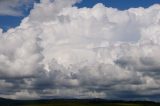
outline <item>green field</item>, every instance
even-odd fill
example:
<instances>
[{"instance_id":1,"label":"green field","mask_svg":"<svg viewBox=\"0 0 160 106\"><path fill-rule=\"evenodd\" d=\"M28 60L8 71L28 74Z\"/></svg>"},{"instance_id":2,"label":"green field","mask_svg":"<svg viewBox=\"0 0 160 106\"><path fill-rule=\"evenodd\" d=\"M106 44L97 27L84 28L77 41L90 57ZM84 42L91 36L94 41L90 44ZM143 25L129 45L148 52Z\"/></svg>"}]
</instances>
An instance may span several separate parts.
<instances>
[{"instance_id":1,"label":"green field","mask_svg":"<svg viewBox=\"0 0 160 106\"><path fill-rule=\"evenodd\" d=\"M28 101L20 100L16 101L18 100L0 100L0 106L160 106L160 103L148 102L142 101L144 102L130 102L118 101L114 101L98 100L94 100L96 99L90 100L88 99L84 100L80 100L76 99L72 100L66 100L60 99L62 100L39 100L31 101L33 100Z\"/></svg>"},{"instance_id":2,"label":"green field","mask_svg":"<svg viewBox=\"0 0 160 106\"><path fill-rule=\"evenodd\" d=\"M25 106L160 106L160 105L150 104L136 104L122 103L110 103L96 104L91 104L87 103L89 104L85 103L49 103L47 104L34 104L22 105Z\"/></svg>"}]
</instances>

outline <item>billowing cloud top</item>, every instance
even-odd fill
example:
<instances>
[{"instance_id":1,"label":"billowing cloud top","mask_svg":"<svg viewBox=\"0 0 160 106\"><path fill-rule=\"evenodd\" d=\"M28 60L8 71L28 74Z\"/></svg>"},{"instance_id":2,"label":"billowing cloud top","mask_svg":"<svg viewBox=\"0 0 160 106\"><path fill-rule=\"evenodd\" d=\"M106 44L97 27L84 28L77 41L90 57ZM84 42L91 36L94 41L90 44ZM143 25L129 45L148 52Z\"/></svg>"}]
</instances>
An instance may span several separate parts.
<instances>
[{"instance_id":1,"label":"billowing cloud top","mask_svg":"<svg viewBox=\"0 0 160 106\"><path fill-rule=\"evenodd\" d=\"M128 10L122 11L112 8L105 7L103 4L98 4L91 8L78 8L72 5L77 2L76 0L42 0L41 3L35 5L29 16L24 19L19 27L12 29L5 33L0 32L0 96L3 97L17 99L58 98L73 98L95 98L118 99L141 99L160 100L159 96L160 96L160 48L160 5L154 5L146 9L142 8L133 8Z\"/></svg>"}]
</instances>

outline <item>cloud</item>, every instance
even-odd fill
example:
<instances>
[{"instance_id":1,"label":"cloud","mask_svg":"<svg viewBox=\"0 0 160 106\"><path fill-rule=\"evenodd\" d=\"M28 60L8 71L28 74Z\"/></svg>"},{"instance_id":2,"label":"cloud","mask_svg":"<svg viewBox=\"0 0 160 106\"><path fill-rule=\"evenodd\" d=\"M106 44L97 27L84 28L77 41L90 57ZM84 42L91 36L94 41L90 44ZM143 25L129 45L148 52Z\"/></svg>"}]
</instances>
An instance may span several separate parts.
<instances>
[{"instance_id":1,"label":"cloud","mask_svg":"<svg viewBox=\"0 0 160 106\"><path fill-rule=\"evenodd\" d=\"M24 15L23 11L25 11L21 8L22 6L26 8L25 9L31 8L30 7L31 3L32 3L36 0L22 0L24 1L18 0L0 0L0 15L15 16L23 16Z\"/></svg>"},{"instance_id":2,"label":"cloud","mask_svg":"<svg viewBox=\"0 0 160 106\"><path fill-rule=\"evenodd\" d=\"M63 98L61 97L70 98L94 98L119 99L141 99L160 100L156 96L153 98L154 95L159 95L160 81L159 63L160 63L158 54L160 51L159 41L160 13L159 15L160 5L154 5L148 8L133 8L128 10L122 11L112 8L105 7L103 4L98 4L91 8L78 8L72 5L79 1L73 0L57 0L51 1L42 0L41 3L35 5L29 16L22 21L21 25L16 28L12 29L3 34L1 30L0 39L0 96L17 99L40 98Z\"/></svg>"}]
</instances>

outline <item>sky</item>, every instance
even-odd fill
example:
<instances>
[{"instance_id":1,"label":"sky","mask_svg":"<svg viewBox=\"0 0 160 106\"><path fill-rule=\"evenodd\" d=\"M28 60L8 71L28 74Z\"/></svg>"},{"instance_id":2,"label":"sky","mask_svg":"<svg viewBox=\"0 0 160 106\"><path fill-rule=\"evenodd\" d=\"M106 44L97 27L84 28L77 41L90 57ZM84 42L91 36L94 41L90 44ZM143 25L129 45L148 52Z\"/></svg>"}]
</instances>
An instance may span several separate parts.
<instances>
[{"instance_id":1,"label":"sky","mask_svg":"<svg viewBox=\"0 0 160 106\"><path fill-rule=\"evenodd\" d=\"M60 98L98 98L120 100L147 100L160 101L160 54L159 56L160 48L160 6L158 0L136 0L132 1L126 0L91 0L84 0L80 2L77 0L49 0L33 1L24 0L23 2L18 0L0 0L0 23L2 28L0 28L0 97L14 99L37 99Z\"/></svg>"}]
</instances>

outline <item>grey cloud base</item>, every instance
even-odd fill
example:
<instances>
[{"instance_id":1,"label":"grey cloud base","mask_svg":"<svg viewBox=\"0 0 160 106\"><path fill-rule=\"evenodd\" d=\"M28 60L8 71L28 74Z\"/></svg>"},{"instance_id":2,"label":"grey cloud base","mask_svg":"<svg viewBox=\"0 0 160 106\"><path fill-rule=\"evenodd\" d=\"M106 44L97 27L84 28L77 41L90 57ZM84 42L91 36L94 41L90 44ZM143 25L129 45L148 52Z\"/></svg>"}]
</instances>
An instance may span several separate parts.
<instances>
[{"instance_id":1,"label":"grey cloud base","mask_svg":"<svg viewBox=\"0 0 160 106\"><path fill-rule=\"evenodd\" d=\"M140 8L131 9L124 11L120 11L116 9L106 7L101 4L98 4L92 8L79 8L71 6L78 1L72 0L58 0L52 1L46 0L42 0L40 4L36 4L30 15L23 20L20 26L5 33L0 32L0 96L3 97L15 99L27 99L50 98L103 98L110 99L155 100L159 101L160 91L160 65L159 55L160 49L160 29L159 31L160 23L160 5L155 5L146 9Z\"/></svg>"}]
</instances>

